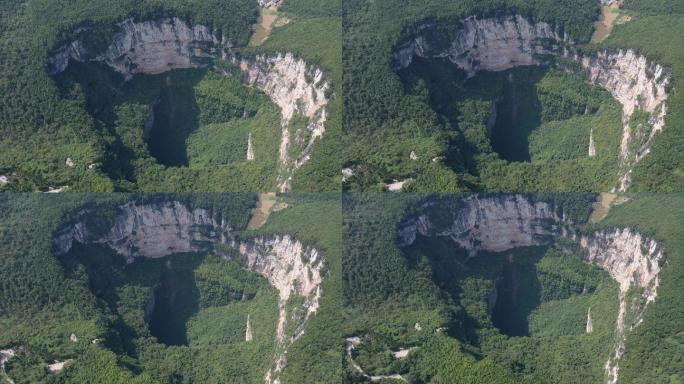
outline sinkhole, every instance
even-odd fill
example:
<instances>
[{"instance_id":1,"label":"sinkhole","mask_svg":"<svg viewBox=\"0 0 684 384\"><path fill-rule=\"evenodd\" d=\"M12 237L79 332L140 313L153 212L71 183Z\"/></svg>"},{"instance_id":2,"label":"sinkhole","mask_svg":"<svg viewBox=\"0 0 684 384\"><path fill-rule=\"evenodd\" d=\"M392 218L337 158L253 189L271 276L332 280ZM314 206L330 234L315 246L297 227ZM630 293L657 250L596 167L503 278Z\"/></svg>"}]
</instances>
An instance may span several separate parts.
<instances>
[{"instance_id":1,"label":"sinkhole","mask_svg":"<svg viewBox=\"0 0 684 384\"><path fill-rule=\"evenodd\" d=\"M124 173L128 179L135 179L135 169L152 161L167 167L181 167L202 168L233 164L247 161L248 137L274 137L279 131L279 110L265 94L243 84L239 69L226 63L221 72L211 69L174 69L161 74L137 74L128 80L105 64L74 61L62 72L54 76L63 98L84 108L98 126L114 139L108 149L113 152L105 169L111 173Z\"/></svg>"},{"instance_id":2,"label":"sinkhole","mask_svg":"<svg viewBox=\"0 0 684 384\"><path fill-rule=\"evenodd\" d=\"M158 258L136 258L131 264L111 249L101 245L86 245L74 243L72 250L59 257L67 276L87 286L93 294L117 319L110 324L114 336L110 342L117 342L130 352L135 351L136 339L148 333L160 343L169 346L192 346L236 344L244 342L248 315L259 310L264 319L254 320L269 323L269 327L275 327L277 293L264 277L255 272L245 270L237 260L227 260L211 254L201 253L180 253Z\"/></svg>"},{"instance_id":3,"label":"sinkhole","mask_svg":"<svg viewBox=\"0 0 684 384\"><path fill-rule=\"evenodd\" d=\"M455 167L465 164L471 171L475 170L476 159L479 154L493 152L501 159L510 163L539 162L550 160L574 160L588 157L591 127L598 128L606 124L605 119L601 120L600 108L603 104L614 103L610 95L598 87L587 83L581 74L549 66L522 66L496 72L480 71L471 76L447 59L415 57L409 66L398 71L406 92L429 105L445 122L446 133L451 139L447 163Z\"/></svg>"}]
</instances>

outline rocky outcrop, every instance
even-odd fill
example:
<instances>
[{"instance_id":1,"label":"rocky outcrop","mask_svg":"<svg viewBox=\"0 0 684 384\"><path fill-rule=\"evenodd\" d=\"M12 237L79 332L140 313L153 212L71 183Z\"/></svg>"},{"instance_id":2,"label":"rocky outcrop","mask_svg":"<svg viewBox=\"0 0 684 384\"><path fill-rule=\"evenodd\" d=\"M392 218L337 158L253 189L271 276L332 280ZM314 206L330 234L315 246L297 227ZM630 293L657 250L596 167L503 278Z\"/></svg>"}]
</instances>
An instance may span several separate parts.
<instances>
[{"instance_id":1,"label":"rocky outcrop","mask_svg":"<svg viewBox=\"0 0 684 384\"><path fill-rule=\"evenodd\" d=\"M601 230L593 234L579 237L580 245L585 250L584 261L601 266L619 285L619 310L616 322L617 340L614 353L607 361L604 367L607 375L609 384L617 383L619 370L619 360L625 351L626 327L626 319L628 311L635 317L629 328L631 329L641 324L646 308L656 299L663 254L662 247L655 240L649 239L634 231L628 229ZM628 308L628 291L633 288L637 288L640 292Z\"/></svg>"},{"instance_id":2,"label":"rocky outcrop","mask_svg":"<svg viewBox=\"0 0 684 384\"><path fill-rule=\"evenodd\" d=\"M13 358L17 355L17 351L13 349L5 349L0 351L0 370L4 379L10 384L14 384L14 382L7 374L5 370L5 365Z\"/></svg>"},{"instance_id":3,"label":"rocky outcrop","mask_svg":"<svg viewBox=\"0 0 684 384\"><path fill-rule=\"evenodd\" d=\"M84 211L79 215L81 219L59 231L53 240L56 255L65 254L70 250L74 241L84 244L98 243L106 245L122 255L130 262L136 257L157 258L180 252L194 252L208 249L213 242L227 242L230 237L231 226L226 222L219 222L205 209L191 209L181 202L169 202L146 204L131 202L118 207L111 223L105 217L94 217L92 211Z\"/></svg>"},{"instance_id":4,"label":"rocky outcrop","mask_svg":"<svg viewBox=\"0 0 684 384\"><path fill-rule=\"evenodd\" d=\"M433 23L421 25L416 34L408 41L398 46L393 55L394 69L401 69L410 65L414 56L426 58L446 58L466 72L469 76L473 76L479 71L501 71L518 66L548 64L553 56L562 53L562 38L557 30L550 24L543 22L532 22L519 15L510 15L497 18L481 19L475 16L461 20L445 37L451 43L447 47L441 46L431 37L436 31L437 25Z\"/></svg>"},{"instance_id":5,"label":"rocky outcrop","mask_svg":"<svg viewBox=\"0 0 684 384\"><path fill-rule=\"evenodd\" d=\"M258 0L258 5L262 8L268 8L280 5L281 3L282 5L283 0Z\"/></svg>"},{"instance_id":6,"label":"rocky outcrop","mask_svg":"<svg viewBox=\"0 0 684 384\"><path fill-rule=\"evenodd\" d=\"M232 46L226 37L221 38L207 27L202 25L190 26L179 18L167 18L152 21L134 22L131 18L117 24L118 32L113 35L110 45L102 52L88 52L81 40L72 41L53 52L49 59L49 73L53 75L63 72L67 67L70 60L103 62L128 79L137 73L158 74L174 69L202 67L201 58L211 58L225 54L224 49L228 49Z\"/></svg>"},{"instance_id":7,"label":"rocky outcrop","mask_svg":"<svg viewBox=\"0 0 684 384\"><path fill-rule=\"evenodd\" d=\"M586 332L587 333L592 333L593 331L593 322L591 314L591 308L590 306L587 313Z\"/></svg>"},{"instance_id":8,"label":"rocky outcrop","mask_svg":"<svg viewBox=\"0 0 684 384\"><path fill-rule=\"evenodd\" d=\"M266 382L276 384L280 383L279 376L286 365L286 356L288 347L302 336L311 316L318 311L324 264L322 257L316 249L308 247L286 235L273 237L261 237L240 244L239 249L244 266L263 275L279 291L279 315L276 339L278 347L276 352L275 367L267 371ZM304 298L303 310L305 314L298 318L289 313L286 307L291 295L296 295ZM288 337L286 333L286 327L288 320L296 320L294 333Z\"/></svg>"},{"instance_id":9,"label":"rocky outcrop","mask_svg":"<svg viewBox=\"0 0 684 384\"><path fill-rule=\"evenodd\" d=\"M55 360L52 364L48 364L48 371L53 374L57 374L61 372L65 369L67 365L73 361L73 359L68 359L63 361Z\"/></svg>"},{"instance_id":10,"label":"rocky outcrop","mask_svg":"<svg viewBox=\"0 0 684 384\"><path fill-rule=\"evenodd\" d=\"M252 132L248 133L248 142L246 158L247 161L253 161L254 159L254 151L252 141L252 137L251 133Z\"/></svg>"},{"instance_id":11,"label":"rocky outcrop","mask_svg":"<svg viewBox=\"0 0 684 384\"><path fill-rule=\"evenodd\" d=\"M54 254L63 255L70 251L74 243L107 245L131 263L137 257L158 258L181 252L215 251L227 258L234 257L221 249L227 247L238 250L240 260L245 269L256 272L264 276L279 293L278 308L279 312L276 339L277 348L273 367L266 373L266 382L279 384L279 377L287 362L287 351L290 345L303 336L309 320L318 311L321 287L325 272L325 262L322 254L314 248L308 247L289 236L263 236L248 240L238 241L234 238L230 224L209 210L189 207L185 204L177 201L144 204L130 202L117 207L112 214L99 214L90 208L79 212L71 222L56 232L53 241ZM145 307L146 318L153 311L155 295L153 291ZM292 297L303 297L303 305L291 306ZM245 339L250 342L252 335L251 326L248 321ZM222 248L213 246L222 243ZM289 321L292 326L286 327Z\"/></svg>"},{"instance_id":12,"label":"rocky outcrop","mask_svg":"<svg viewBox=\"0 0 684 384\"><path fill-rule=\"evenodd\" d=\"M413 244L419 235L426 237L443 237L451 239L455 245L464 248L473 258L480 251L502 252L517 247L540 245L551 245L555 239L560 238L577 242L584 262L600 266L619 284L619 309L616 321L616 334L615 349L605 365L607 382L612 384L617 382L619 367L618 363L625 350L626 332L640 325L647 307L656 299L662 262L664 257L662 246L654 240L650 239L631 229L620 229L600 230L590 234L580 234L571 222L556 212L552 206L543 202L532 202L522 195L502 195L482 198L475 196L461 198L451 220L443 221L444 213L438 206L440 221L434 220L429 212L435 203L431 201L424 203L422 213L406 218L396 229L399 247L407 247ZM590 311L587 315L587 333L594 331ZM634 319L628 327L626 323L628 313ZM637 292L633 298L628 297L634 288Z\"/></svg>"},{"instance_id":13,"label":"rocky outcrop","mask_svg":"<svg viewBox=\"0 0 684 384\"><path fill-rule=\"evenodd\" d=\"M250 315L248 314L247 318L245 334L245 342L250 342L253 340L252 327L251 329L250 319Z\"/></svg>"},{"instance_id":14,"label":"rocky outcrop","mask_svg":"<svg viewBox=\"0 0 684 384\"><path fill-rule=\"evenodd\" d=\"M605 89L623 106L623 133L621 141L620 170L616 190L625 191L631 186L631 174L633 166L649 154L655 137L664 129L668 94L671 83L670 70L639 55L634 50L604 51L587 55L578 52L568 35L561 36L556 27L541 21L531 21L520 15L509 15L494 18L480 19L474 16L462 20L452 28L446 30L433 22L420 24L409 38L397 45L392 54L392 66L396 71L408 67L416 56L424 58L446 58L472 77L479 71L501 71L519 66L552 64L555 56L560 56L580 64L588 81ZM650 115L647 124L637 127L630 127L630 120L637 109ZM588 156L594 156L597 150L594 146Z\"/></svg>"},{"instance_id":15,"label":"rocky outcrop","mask_svg":"<svg viewBox=\"0 0 684 384\"><path fill-rule=\"evenodd\" d=\"M119 24L119 32L115 33L109 46L102 52L88 52L79 38L53 51L48 60L48 72L53 75L63 72L72 60L83 62L92 61L103 62L129 79L136 74L160 74L172 69L205 67L210 65L210 59L219 59L238 65L243 72L244 83L265 92L282 111L278 185L280 191L285 192L291 190L291 181L295 171L309 161L316 141L324 135L327 116L327 92L330 86L321 70L310 65L290 53L273 55L258 55L252 58L237 60L231 50L233 45L228 38L201 25L191 26L177 18L138 22L129 19ZM297 114L309 120L305 128L299 127L292 133L289 122ZM145 125L144 136L148 134L154 118L151 114ZM248 151L248 160L253 160L253 152Z\"/></svg>"},{"instance_id":16,"label":"rocky outcrop","mask_svg":"<svg viewBox=\"0 0 684 384\"><path fill-rule=\"evenodd\" d=\"M291 190L291 180L294 172L309 161L315 141L324 135L327 116L326 106L328 102L326 93L330 87L321 70L308 66L306 62L289 53L284 55L268 56L260 55L248 60L244 59L240 61L239 65L244 74L243 78L245 83L261 90L269 96L274 103L280 107L282 115L281 122L281 140L279 152L280 165L281 169L278 182L280 191L285 192ZM304 133L300 127L291 138L289 123L296 113L309 119ZM291 153L294 146L298 148L298 155L294 158Z\"/></svg>"},{"instance_id":17,"label":"rocky outcrop","mask_svg":"<svg viewBox=\"0 0 684 384\"><path fill-rule=\"evenodd\" d=\"M480 198L475 195L461 199L461 206L448 226L436 226L430 218L430 214L421 214L406 221L400 225L398 230L399 244L403 247L413 244L418 234L427 237L437 236L449 238L474 256L478 251L502 252L511 248L548 244L559 231L561 219L552 206L544 202L531 202L522 195L505 195L495 198Z\"/></svg>"},{"instance_id":18,"label":"rocky outcrop","mask_svg":"<svg viewBox=\"0 0 684 384\"><path fill-rule=\"evenodd\" d=\"M589 81L607 90L623 107L623 131L620 154L621 170L618 190L625 191L631 186L631 167L649 154L656 135L664 129L667 110L668 91L671 84L671 76L670 71L661 65L650 61L645 57L637 54L632 50L622 50L615 52L603 51L591 56L572 55L571 57L581 64ZM650 115L646 126L630 127L630 120L636 111L643 111Z\"/></svg>"}]
</instances>

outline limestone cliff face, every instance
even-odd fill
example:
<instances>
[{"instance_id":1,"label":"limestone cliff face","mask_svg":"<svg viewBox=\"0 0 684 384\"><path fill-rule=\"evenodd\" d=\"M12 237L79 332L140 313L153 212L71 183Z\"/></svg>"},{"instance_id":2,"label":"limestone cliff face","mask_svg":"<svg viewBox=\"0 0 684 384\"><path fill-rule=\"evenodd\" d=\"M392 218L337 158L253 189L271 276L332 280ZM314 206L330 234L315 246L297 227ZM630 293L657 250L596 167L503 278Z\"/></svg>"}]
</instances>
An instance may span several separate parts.
<instances>
[{"instance_id":1,"label":"limestone cliff face","mask_svg":"<svg viewBox=\"0 0 684 384\"><path fill-rule=\"evenodd\" d=\"M211 242L224 242L228 240L231 228L228 223L219 223L208 210L200 209L191 209L179 202L169 202L150 204L140 204L133 202L118 207L111 225L106 218L94 218L91 212L85 211L81 213L81 219L58 232L54 240L55 254L60 255L66 253L70 250L74 241L84 244L98 243L106 245L125 257L130 262L136 257L160 258L175 253L200 251L206 249Z\"/></svg>"},{"instance_id":2,"label":"limestone cliff face","mask_svg":"<svg viewBox=\"0 0 684 384\"><path fill-rule=\"evenodd\" d=\"M518 66L548 64L550 56L561 53L562 49L560 43L562 39L558 31L546 22L531 22L519 15L510 15L497 18L480 19L474 16L461 20L452 33L448 33L451 44L446 47L435 46L430 37L435 28L435 24L426 24L420 27L417 36L399 46L394 55L394 65L397 70L410 65L414 56L438 58L446 58L472 76L479 71L501 71Z\"/></svg>"},{"instance_id":3,"label":"limestone cliff face","mask_svg":"<svg viewBox=\"0 0 684 384\"><path fill-rule=\"evenodd\" d=\"M609 384L617 383L619 370L619 360L625 351L626 327L626 318L628 311L634 315L634 320L629 326L630 330L641 324L647 306L656 299L663 256L662 246L654 240L649 239L634 231L628 229L601 230L593 234L579 237L580 245L585 250L584 261L601 266L619 285L619 310L616 322L617 340L613 354L606 362L604 366ZM628 290L635 287L640 289L639 297L628 303Z\"/></svg>"},{"instance_id":4,"label":"limestone cliff face","mask_svg":"<svg viewBox=\"0 0 684 384\"><path fill-rule=\"evenodd\" d=\"M571 222L555 212L549 204L542 202L531 202L521 195L503 195L484 198L473 196L461 199L458 210L450 221L437 224L429 214L421 214L408 218L397 227L397 236L400 247L407 247L414 243L418 235L429 237L447 237L474 256L480 251L500 252L517 247L552 244L555 238L563 238L577 242L584 261L601 267L619 284L619 310L616 322L616 336L614 352L605 363L607 382L612 384L617 382L619 367L618 363L625 350L625 340L628 331L640 325L648 305L656 300L662 262L664 257L662 247L658 242L630 229L621 228L600 230L590 234L580 234ZM587 333L592 331L591 316L588 312ZM628 291L637 288L636 297L629 298ZM428 202L423 206L427 212L433 203ZM626 325L628 313L635 319Z\"/></svg>"},{"instance_id":5,"label":"limestone cliff face","mask_svg":"<svg viewBox=\"0 0 684 384\"><path fill-rule=\"evenodd\" d=\"M84 61L99 61L105 63L128 79L137 73L158 74L172 69L189 68L197 68L201 65L198 59L205 57L217 57L223 50L231 47L230 42L226 39L221 40L216 34L207 27L202 25L190 26L178 18L169 18L150 21L134 22L131 18L118 24L119 31L113 35L111 43L103 53L87 52L81 40L76 40L61 47L50 56L49 63L49 72L54 75L65 70L69 64L69 60Z\"/></svg>"},{"instance_id":6,"label":"limestone cliff face","mask_svg":"<svg viewBox=\"0 0 684 384\"><path fill-rule=\"evenodd\" d=\"M287 364L286 356L288 347L302 336L309 319L318 310L323 278L324 260L316 249L308 247L286 235L273 237L261 237L240 244L239 248L243 263L246 268L257 272L266 277L269 281L279 292L279 316L276 339L278 347L275 360L275 366L267 372L265 379L267 383L280 383L279 376ZM297 317L287 311L286 305L293 294L305 298L302 308L304 315ZM295 321L295 327L294 335L286 335L286 326L288 321Z\"/></svg>"},{"instance_id":7,"label":"limestone cliff face","mask_svg":"<svg viewBox=\"0 0 684 384\"><path fill-rule=\"evenodd\" d=\"M279 157L280 161L279 189L283 192L289 191L293 172L309 161L315 141L324 135L327 116L326 106L328 102L326 94L330 86L320 69L309 66L306 62L288 53L283 55L269 56L259 55L252 59L239 61L240 67L244 74L243 78L245 83L261 90L269 96L274 103L280 107L282 115L281 124L282 131ZM289 122L296 114L308 118L309 122L304 131L299 127L292 138L290 133ZM294 157L291 150L296 147L298 154Z\"/></svg>"},{"instance_id":8,"label":"limestone cliff face","mask_svg":"<svg viewBox=\"0 0 684 384\"><path fill-rule=\"evenodd\" d=\"M664 129L667 110L668 91L671 84L671 76L670 71L661 65L650 61L646 58L637 54L632 50L620 50L616 52L603 51L591 56L571 55L573 59L579 62L584 69L587 79L607 90L623 107L623 134L621 142L620 160L622 167L619 177L619 191L625 191L631 186L631 167L649 154L656 135ZM631 127L630 120L634 113L639 110L650 114L647 126ZM637 129L633 135L633 128Z\"/></svg>"},{"instance_id":9,"label":"limestone cliff face","mask_svg":"<svg viewBox=\"0 0 684 384\"><path fill-rule=\"evenodd\" d=\"M98 215L92 210L82 210L72 222L57 231L53 238L53 246L56 255L62 255L70 251L74 243L106 245L131 262L137 257L158 258L181 252L214 251L227 257L232 256L213 248L213 244L221 244L239 251L240 261L245 269L259 273L267 279L279 292L279 317L276 337L277 347L273 366L267 373L265 379L268 383L279 384L279 377L287 362L287 351L290 345L302 336L310 319L318 310L325 270L324 256L316 249L305 245L290 236L263 236L238 242L233 235L231 225L208 210L197 208L192 209L185 204L177 201L143 204L132 202L117 207L113 215ZM145 313L150 314L154 306L154 293L146 304ZM287 306L295 296L303 299L303 304L291 307ZM289 321L293 326L286 328Z\"/></svg>"},{"instance_id":10,"label":"limestone cliff face","mask_svg":"<svg viewBox=\"0 0 684 384\"><path fill-rule=\"evenodd\" d=\"M428 215L423 214L404 223L399 228L400 246L408 246L414 242L417 234L428 237L433 236L447 237L474 255L480 250L495 252L499 252L519 247L547 244L551 238L559 229L557 223L561 221L554 209L548 204L544 202L530 202L522 195L505 195L498 198L479 198L475 195L462 199L462 207L455 216L453 221L447 227L439 227L432 223Z\"/></svg>"},{"instance_id":11,"label":"limestone cliff face","mask_svg":"<svg viewBox=\"0 0 684 384\"><path fill-rule=\"evenodd\" d=\"M632 167L650 153L655 136L665 128L668 93L671 83L670 70L639 55L632 50L604 51L589 55L578 53L571 39L567 35L561 36L557 29L545 22L533 22L520 15L510 15L495 18L479 19L473 16L462 20L450 30L441 29L434 23L425 23L419 26L410 38L397 45L393 52L392 68L399 70L408 67L416 56L426 58L446 58L472 76L481 71L502 71L519 66L552 64L554 56L560 56L578 63L588 81L605 89L623 106L623 134L621 139L620 168L616 190L627 191L631 184ZM650 115L646 126L630 127L630 120L637 109ZM588 156L595 156L597 148L593 147Z\"/></svg>"},{"instance_id":12,"label":"limestone cliff face","mask_svg":"<svg viewBox=\"0 0 684 384\"><path fill-rule=\"evenodd\" d=\"M292 177L297 170L309 161L316 141L325 133L328 100L326 94L330 86L323 72L291 54L259 55L254 57L237 60L231 50L232 44L226 36L221 37L206 26L198 25L191 26L177 18L139 22L128 20L118 24L119 32L115 33L109 46L102 52L88 52L81 40L77 39L53 51L48 60L48 72L53 75L63 72L72 60L83 62L92 61L103 62L129 79L136 74L160 74L172 69L195 68L209 65L208 59L220 59L238 65L243 72L243 81L248 86L252 86L266 93L282 111L278 187L281 192L290 191ZM302 116L308 120L306 127L299 127L292 133L289 122L296 115ZM248 153L248 160L253 159L253 154Z\"/></svg>"}]
</instances>

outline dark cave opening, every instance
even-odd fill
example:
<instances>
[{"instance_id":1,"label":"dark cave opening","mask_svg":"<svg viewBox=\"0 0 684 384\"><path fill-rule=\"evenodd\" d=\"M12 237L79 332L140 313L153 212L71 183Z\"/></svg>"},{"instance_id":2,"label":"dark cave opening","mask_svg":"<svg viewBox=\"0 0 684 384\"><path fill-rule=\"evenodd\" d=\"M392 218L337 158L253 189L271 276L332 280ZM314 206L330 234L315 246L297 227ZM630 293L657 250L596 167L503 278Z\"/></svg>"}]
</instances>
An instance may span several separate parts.
<instances>
[{"instance_id":1,"label":"dark cave opening","mask_svg":"<svg viewBox=\"0 0 684 384\"><path fill-rule=\"evenodd\" d=\"M509 162L527 162L531 160L529 145L529 134L541 124L540 113L541 107L537 92L536 85L547 73L548 67L520 67L501 72L481 72L471 78L463 71L446 59L430 59L416 58L409 67L398 72L408 92L419 97L429 104L433 110L446 119L453 130L457 128L458 134L452 133L451 151L446 162L455 169L464 166L472 172L476 172L476 156L484 150L482 142L473 142L473 138L482 134L500 158ZM470 117L477 116L482 112L475 112L474 105L480 107L483 103L488 105L485 116L476 122ZM477 134L473 134L474 122L487 131Z\"/></svg>"},{"instance_id":2,"label":"dark cave opening","mask_svg":"<svg viewBox=\"0 0 684 384\"><path fill-rule=\"evenodd\" d=\"M540 123L540 105L535 86L537 79L528 77L527 73L520 75L510 70L501 83L501 90L496 99L492 101L492 114L488 123L488 132L493 150L503 159L509 162L531 162L529 143L529 135ZM481 74L478 76L487 76L490 74Z\"/></svg>"},{"instance_id":3,"label":"dark cave opening","mask_svg":"<svg viewBox=\"0 0 684 384\"><path fill-rule=\"evenodd\" d=\"M112 149L116 154L111 160L114 164L105 164L111 174L122 173L129 179L134 179L134 158L139 157L130 146L136 147L142 129L142 139L147 150L160 164L177 167L189 165L187 150L187 139L199 126L199 110L194 89L206 73L204 69L175 70L159 75L137 75L126 82L123 76L104 64L72 62L66 70L55 77L63 97L84 107L92 116L119 140Z\"/></svg>"},{"instance_id":4,"label":"dark cave opening","mask_svg":"<svg viewBox=\"0 0 684 384\"><path fill-rule=\"evenodd\" d=\"M158 99L150 106L150 113L145 124L144 137L151 155L157 159L160 163L169 166L188 166L187 140L191 133L199 127L199 113L192 82L188 82L193 76L182 76L187 78L180 79L176 76L167 75L161 86Z\"/></svg>"},{"instance_id":5,"label":"dark cave opening","mask_svg":"<svg viewBox=\"0 0 684 384\"><path fill-rule=\"evenodd\" d=\"M90 290L112 313L117 315L113 327L115 337L110 337L108 343L131 353L136 349L134 339L140 336L140 330L133 329L142 323L129 323L123 315L134 313L139 310L144 310L144 320L151 334L161 343L168 345L188 345L187 326L188 320L199 311L200 293L195 276L195 270L206 258L207 254L179 254L158 258L136 258L129 264L123 257L104 245L85 245L75 242L72 249L59 259L67 276L87 284Z\"/></svg>"},{"instance_id":6,"label":"dark cave opening","mask_svg":"<svg viewBox=\"0 0 684 384\"><path fill-rule=\"evenodd\" d=\"M164 268L159 283L152 288L151 296L146 304L145 313L151 334L161 342L167 345L188 345L187 332L187 321L199 310L199 291L195 281L193 270L184 268L176 270L169 268Z\"/></svg>"},{"instance_id":7,"label":"dark cave opening","mask_svg":"<svg viewBox=\"0 0 684 384\"><path fill-rule=\"evenodd\" d=\"M540 288L534 264L525 262L513 261L512 257L503 265L500 275L496 278L488 303L490 310L492 322L503 334L510 336L529 336L529 323L528 318L530 314L540 303Z\"/></svg>"}]
</instances>

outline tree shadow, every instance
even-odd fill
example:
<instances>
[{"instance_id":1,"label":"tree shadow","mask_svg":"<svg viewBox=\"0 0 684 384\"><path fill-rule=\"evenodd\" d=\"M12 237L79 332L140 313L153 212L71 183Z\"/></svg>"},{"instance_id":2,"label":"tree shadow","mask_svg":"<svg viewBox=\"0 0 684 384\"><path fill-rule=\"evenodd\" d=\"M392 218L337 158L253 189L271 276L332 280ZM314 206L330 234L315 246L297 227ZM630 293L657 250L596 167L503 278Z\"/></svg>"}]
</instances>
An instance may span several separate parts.
<instances>
[{"instance_id":1,"label":"tree shadow","mask_svg":"<svg viewBox=\"0 0 684 384\"><path fill-rule=\"evenodd\" d=\"M124 258L111 249L103 245L85 245L74 243L71 250L59 258L67 277L87 284L88 288L97 299L104 312L112 314L107 331L106 346L114 351L137 357L137 344L135 340L150 334L166 345L187 345L187 321L199 311L199 290L195 280L194 271L206 256L202 254L182 254L168 256L160 259L136 259L133 263L127 264ZM149 333L139 327L139 323L134 317L143 310ZM139 296L144 292L150 292L145 298ZM139 306L144 301L144 307Z\"/></svg>"},{"instance_id":2,"label":"tree shadow","mask_svg":"<svg viewBox=\"0 0 684 384\"><path fill-rule=\"evenodd\" d=\"M136 181L136 160L152 155L160 164L168 166L188 166L186 140L199 126L199 110L195 96L194 88L207 71L202 69L174 70L158 75L137 75L127 82L123 76L104 64L73 62L65 71L54 77L63 98L85 109L94 120L95 128L109 134L113 140L105 140L108 154L101 168L113 179L124 179L132 182ZM146 106L151 109L147 116L139 116L140 106Z\"/></svg>"}]
</instances>

